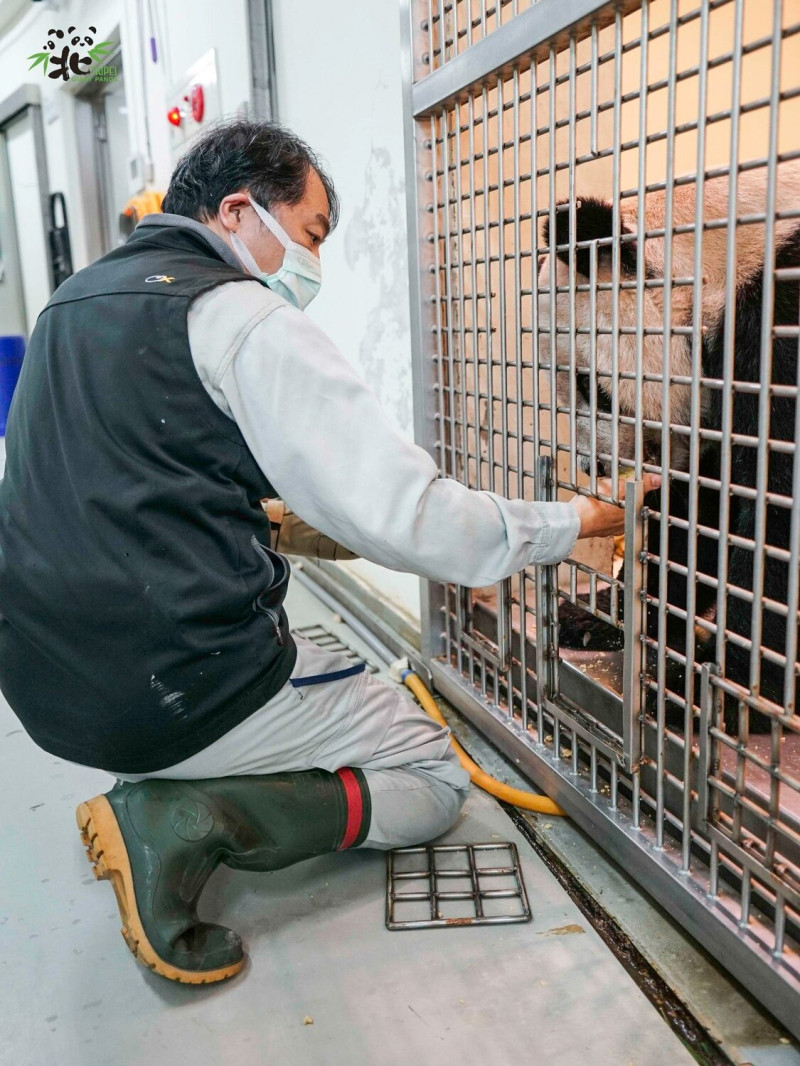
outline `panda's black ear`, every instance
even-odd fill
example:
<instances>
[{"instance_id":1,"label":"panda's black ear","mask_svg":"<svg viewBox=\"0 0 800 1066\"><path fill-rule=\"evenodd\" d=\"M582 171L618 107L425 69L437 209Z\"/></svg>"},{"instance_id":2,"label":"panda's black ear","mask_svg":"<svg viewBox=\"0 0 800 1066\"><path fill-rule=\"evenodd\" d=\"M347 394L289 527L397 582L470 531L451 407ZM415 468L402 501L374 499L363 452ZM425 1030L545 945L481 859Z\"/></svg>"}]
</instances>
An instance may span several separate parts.
<instances>
[{"instance_id":1,"label":"panda's black ear","mask_svg":"<svg viewBox=\"0 0 800 1066\"><path fill-rule=\"evenodd\" d=\"M575 202L575 242L583 242L606 239L613 236L613 206L610 202L591 197L582 196ZM562 208L556 212L556 244L567 246L570 239L569 227L570 221L570 213L566 206L556 205ZM577 272L586 277L590 276L590 252L588 248L576 248L575 253L575 264ZM621 248L623 260L623 268L628 269L630 265L627 261L632 255L635 272L635 251L631 243L623 242ZM598 264L611 261L611 245L607 243L597 248ZM565 247L557 250L556 255L564 263L569 264L569 250ZM546 217L543 232L545 245L549 246L550 220ZM623 225L620 232L628 232L627 228ZM566 205L568 200L560 203Z\"/></svg>"}]
</instances>

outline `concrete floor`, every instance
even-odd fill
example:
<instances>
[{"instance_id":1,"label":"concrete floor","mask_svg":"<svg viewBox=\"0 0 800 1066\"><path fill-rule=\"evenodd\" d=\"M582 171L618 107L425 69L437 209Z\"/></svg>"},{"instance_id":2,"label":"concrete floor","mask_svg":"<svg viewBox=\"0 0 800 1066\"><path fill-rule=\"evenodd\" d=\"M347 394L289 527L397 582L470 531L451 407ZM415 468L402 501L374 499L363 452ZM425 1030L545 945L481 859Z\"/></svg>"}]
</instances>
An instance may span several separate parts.
<instances>
[{"instance_id":1,"label":"concrete floor","mask_svg":"<svg viewBox=\"0 0 800 1066\"><path fill-rule=\"evenodd\" d=\"M126 1064L214 1066L280 1063L289 1066L322 1066L458 1062L465 1064L528 1062L571 1066L589 1057L595 1065L678 1066L693 1060L496 803L475 790L447 841L516 841L534 914L531 924L392 932L384 928L385 858L381 853L360 851L322 857L270 875L217 869L200 904L203 919L231 924L244 936L250 958L243 972L227 985L204 988L177 986L140 967L124 945L112 886L93 879L73 818L77 802L109 789L113 780L101 771L83 770L43 752L30 741L5 703L0 706L0 795L6 815L0 834L0 937L3 947L0 963L0 1063L16 1066L80 1066L103 1059ZM331 623L332 614L295 581L286 606L293 626ZM354 635L346 641L372 658Z\"/></svg>"}]
</instances>

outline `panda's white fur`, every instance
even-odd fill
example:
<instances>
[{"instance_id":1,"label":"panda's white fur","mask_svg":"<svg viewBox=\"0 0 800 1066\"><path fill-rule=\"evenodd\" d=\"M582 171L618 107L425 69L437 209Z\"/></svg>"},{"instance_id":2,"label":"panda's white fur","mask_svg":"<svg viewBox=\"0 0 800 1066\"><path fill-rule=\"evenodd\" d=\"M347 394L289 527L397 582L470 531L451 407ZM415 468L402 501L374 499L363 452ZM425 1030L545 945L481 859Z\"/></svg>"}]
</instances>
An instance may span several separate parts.
<instances>
[{"instance_id":1,"label":"panda's white fur","mask_svg":"<svg viewBox=\"0 0 800 1066\"><path fill-rule=\"evenodd\" d=\"M726 175L704 181L703 223L724 223L702 233L702 324L707 341L721 326L725 305L729 180ZM669 345L669 367L664 367L665 344L663 333L644 336L642 357L644 375L692 376L692 337L672 336ZM556 287L569 286L568 250L561 248L557 255L547 252L539 257L538 294L538 331L541 362L549 359L552 299L550 294L552 261L556 261ZM764 267L765 225L759 222L736 225L735 288L745 286ZM612 204L580 197L575 208L575 242L613 236ZM739 173L736 191L736 217L740 219L766 212L767 170L760 168ZM612 291L598 288L596 299L596 367L600 374L612 371ZM589 373L590 293L575 293L575 369L584 375ZM800 203L800 159L777 165L775 212L796 209ZM673 234L671 278L694 278L695 232ZM673 228L696 225L696 184L677 185L673 191ZM564 367L569 361L570 294L564 290L555 296L558 364ZM692 326L694 285L675 285L670 290L673 327ZM691 386L675 383L669 387L669 411L663 414L673 424L690 425ZM644 288L643 326L663 330L665 289L658 286ZM648 278L664 278L665 237L651 236L644 239L644 266ZM644 233L665 229L666 193L658 190L645 196ZM590 432L589 405L578 392L576 441L585 471L589 469ZM662 383L643 381L641 418L658 422L662 417ZM638 293L631 288L618 291L618 323L622 329L636 326ZM618 341L619 372L636 372L637 337L623 332ZM640 251L635 241L621 241L620 280L629 281L636 279L635 260ZM621 377L617 385L620 415L634 416L636 382ZM608 284L613 280L610 242L598 244L597 283ZM634 462L634 426L618 425L619 460ZM672 434L670 467L684 469L689 461L685 434ZM636 196L620 204L620 230L638 233ZM611 419L599 419L596 429L597 452L611 455ZM657 461L660 454L661 430L649 429L644 434L646 460ZM558 405L569 406L571 374L566 368L557 374ZM798 228L797 218L775 222L776 247L780 247ZM569 242L569 212L560 211L553 241L562 246ZM598 399L611 395L611 378L597 376ZM584 271L576 269L576 284L588 283L588 254L580 257ZM710 394L704 389L700 404L707 406ZM550 241L548 222L544 226L544 245ZM599 464L608 472L608 460Z\"/></svg>"}]
</instances>

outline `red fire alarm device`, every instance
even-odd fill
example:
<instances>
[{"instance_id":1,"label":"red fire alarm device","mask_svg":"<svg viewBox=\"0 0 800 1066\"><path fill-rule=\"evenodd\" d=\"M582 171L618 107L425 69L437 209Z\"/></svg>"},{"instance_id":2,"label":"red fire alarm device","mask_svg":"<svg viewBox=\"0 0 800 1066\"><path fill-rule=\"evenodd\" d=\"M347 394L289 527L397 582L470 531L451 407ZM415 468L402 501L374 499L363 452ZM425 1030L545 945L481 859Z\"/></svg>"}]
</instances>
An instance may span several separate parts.
<instances>
[{"instance_id":1,"label":"red fire alarm device","mask_svg":"<svg viewBox=\"0 0 800 1066\"><path fill-rule=\"evenodd\" d=\"M191 111L193 119L198 123L202 122L204 111L204 93L202 84L197 83L192 86L191 93Z\"/></svg>"},{"instance_id":2,"label":"red fire alarm device","mask_svg":"<svg viewBox=\"0 0 800 1066\"><path fill-rule=\"evenodd\" d=\"M182 114L180 109L176 106L171 108L167 113L167 118L170 124L176 127L180 127L182 120Z\"/></svg>"}]
</instances>

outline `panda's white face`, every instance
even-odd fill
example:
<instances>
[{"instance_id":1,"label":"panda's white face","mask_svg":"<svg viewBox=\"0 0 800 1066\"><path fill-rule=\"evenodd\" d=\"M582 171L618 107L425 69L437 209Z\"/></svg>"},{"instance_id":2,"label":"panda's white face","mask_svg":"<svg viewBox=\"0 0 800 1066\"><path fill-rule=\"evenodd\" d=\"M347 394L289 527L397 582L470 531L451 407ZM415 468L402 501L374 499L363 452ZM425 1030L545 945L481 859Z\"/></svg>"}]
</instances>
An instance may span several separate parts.
<instances>
[{"instance_id":1,"label":"panda's white face","mask_svg":"<svg viewBox=\"0 0 800 1066\"><path fill-rule=\"evenodd\" d=\"M569 252L544 253L539 260L537 308L540 364L548 363L554 337L557 355L556 389L558 406L576 411L576 443L581 467L588 472L592 461L592 428L595 424L597 472L609 474L613 464L632 465L635 459L635 418L643 419L643 461L660 464L662 452L662 421L676 427L689 427L692 417L691 379L702 377L701 344L693 357L694 232L675 233L671 250L670 323L665 322L664 295L665 248L663 235L644 238L644 262L639 264L640 241L623 241L620 245L620 271L615 310L611 247L613 219L612 204L583 197L575 208L575 242L606 241L597 245L597 286L593 302L589 290L589 249L574 249L574 294L570 292ZM724 317L727 226L704 230L702 248L702 292L700 325L705 336L720 328ZM763 268L764 223L736 227L736 288L743 285ZM766 170L752 170L738 175L736 214L740 217L765 211ZM795 208L800 198L800 160L778 166L776 211ZM703 222L727 219L729 186L727 176L706 181L703 200ZM696 186L684 183L673 191L673 227L696 225ZM646 195L643 233L663 231L665 221L665 192ZM689 435L679 429L670 431L668 468L686 470L689 462ZM637 234L636 198L620 205L620 228L623 233ZM569 244L569 212L557 212L554 245ZM791 219L776 223L776 240L786 239L798 223ZM700 389L701 423L711 393ZM593 353L596 372L596 406L592 401L593 385L591 371ZM637 405L637 368L641 370L641 405ZM614 418L611 396L616 388L619 418ZM613 385L615 331L617 335L617 376ZM637 292L637 269L644 273L645 285ZM665 367L670 381L665 398L663 380ZM543 244L548 245L549 227L545 226ZM665 338L665 329L681 331ZM554 266L556 293L551 292Z\"/></svg>"}]
</instances>

